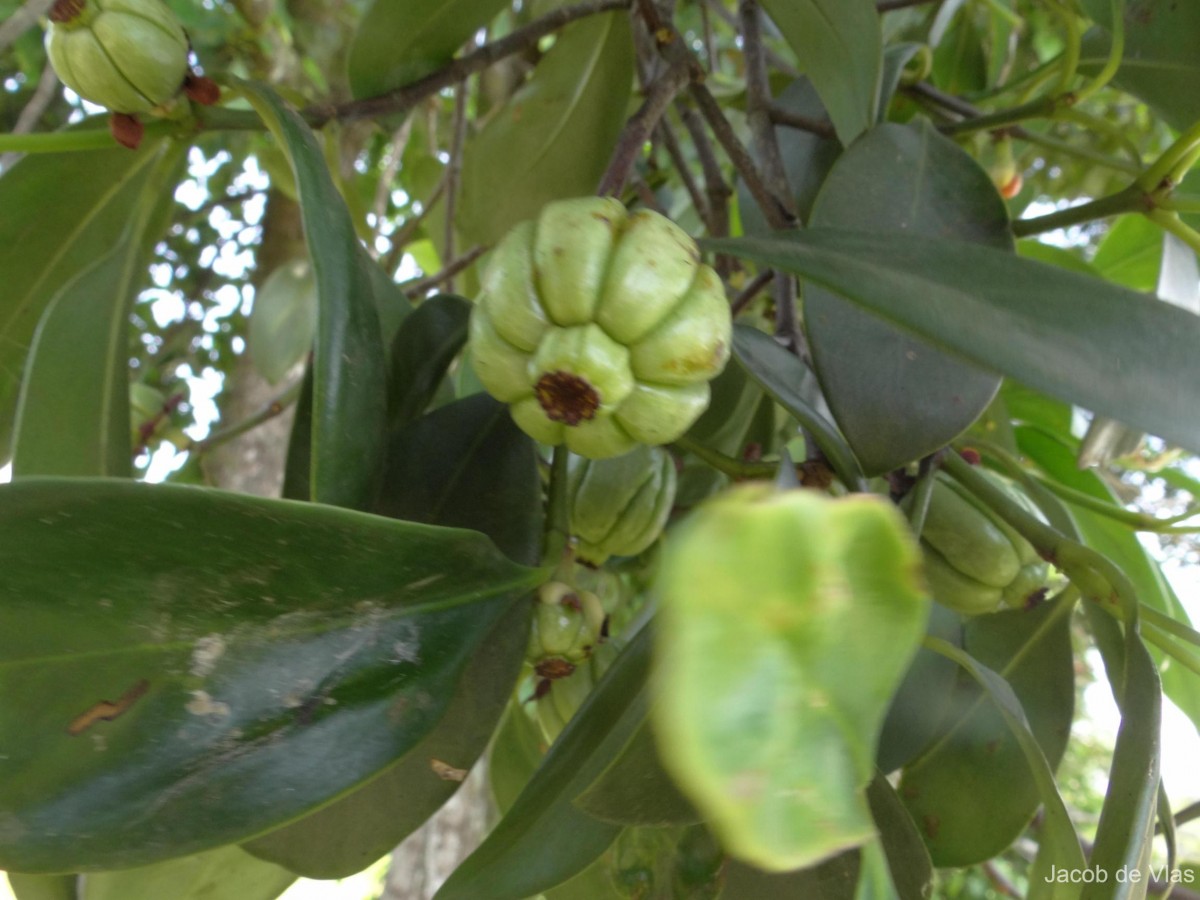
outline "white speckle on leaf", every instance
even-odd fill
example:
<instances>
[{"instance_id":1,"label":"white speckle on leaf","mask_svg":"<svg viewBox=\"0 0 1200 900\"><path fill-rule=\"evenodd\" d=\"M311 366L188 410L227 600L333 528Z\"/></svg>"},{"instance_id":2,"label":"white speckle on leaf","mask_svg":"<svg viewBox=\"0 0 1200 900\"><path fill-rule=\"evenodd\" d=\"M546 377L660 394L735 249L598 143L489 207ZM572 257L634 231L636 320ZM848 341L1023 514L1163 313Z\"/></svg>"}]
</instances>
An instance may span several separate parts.
<instances>
[{"instance_id":1,"label":"white speckle on leaf","mask_svg":"<svg viewBox=\"0 0 1200 900\"><path fill-rule=\"evenodd\" d=\"M227 718L230 713L230 708L226 703L214 700L206 691L198 690L192 692L192 699L186 704L185 709L192 715L216 718Z\"/></svg>"},{"instance_id":2,"label":"white speckle on leaf","mask_svg":"<svg viewBox=\"0 0 1200 900\"><path fill-rule=\"evenodd\" d=\"M193 676L206 677L213 671L218 661L225 651L226 646L222 637L217 634L211 634L198 639L194 646L191 658L190 672Z\"/></svg>"},{"instance_id":3,"label":"white speckle on leaf","mask_svg":"<svg viewBox=\"0 0 1200 900\"><path fill-rule=\"evenodd\" d=\"M436 573L425 578L412 583L406 586L406 590L417 590L428 586L441 580L445 577L445 573Z\"/></svg>"},{"instance_id":4,"label":"white speckle on leaf","mask_svg":"<svg viewBox=\"0 0 1200 900\"><path fill-rule=\"evenodd\" d=\"M91 736L95 752L102 752L107 750L107 742L105 736L101 734L96 733Z\"/></svg>"}]
</instances>

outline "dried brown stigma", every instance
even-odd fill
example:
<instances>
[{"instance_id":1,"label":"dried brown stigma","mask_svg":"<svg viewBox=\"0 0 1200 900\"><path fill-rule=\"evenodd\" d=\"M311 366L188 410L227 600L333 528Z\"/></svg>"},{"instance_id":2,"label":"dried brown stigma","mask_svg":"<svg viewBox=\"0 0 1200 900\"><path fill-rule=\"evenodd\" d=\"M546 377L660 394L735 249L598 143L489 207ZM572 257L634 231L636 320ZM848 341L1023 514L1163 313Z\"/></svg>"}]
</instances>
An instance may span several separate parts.
<instances>
[{"instance_id":1,"label":"dried brown stigma","mask_svg":"<svg viewBox=\"0 0 1200 900\"><path fill-rule=\"evenodd\" d=\"M86 4L86 0L56 0L48 15L52 22L60 24L69 22L81 15Z\"/></svg>"},{"instance_id":2,"label":"dried brown stigma","mask_svg":"<svg viewBox=\"0 0 1200 900\"><path fill-rule=\"evenodd\" d=\"M535 396L549 419L573 426L594 418L600 404L600 397L594 388L584 379L570 372L557 371L543 374L535 386Z\"/></svg>"}]
</instances>

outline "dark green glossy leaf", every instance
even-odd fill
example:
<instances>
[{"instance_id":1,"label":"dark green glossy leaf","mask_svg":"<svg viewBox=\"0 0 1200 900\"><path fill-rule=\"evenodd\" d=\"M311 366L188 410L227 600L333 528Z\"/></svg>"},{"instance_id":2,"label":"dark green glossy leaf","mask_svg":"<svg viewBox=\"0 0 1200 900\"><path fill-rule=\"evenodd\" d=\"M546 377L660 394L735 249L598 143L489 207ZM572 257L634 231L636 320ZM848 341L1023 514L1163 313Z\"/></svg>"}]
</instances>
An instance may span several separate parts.
<instances>
[{"instance_id":1,"label":"dark green glossy leaf","mask_svg":"<svg viewBox=\"0 0 1200 900\"><path fill-rule=\"evenodd\" d=\"M574 802L577 806L596 818L616 824L658 826L698 823L702 818L692 805L679 791L662 766L653 734L647 719L636 731L609 766Z\"/></svg>"},{"instance_id":2,"label":"dark green glossy leaf","mask_svg":"<svg viewBox=\"0 0 1200 900\"><path fill-rule=\"evenodd\" d=\"M78 900L180 900L276 900L296 879L296 875L278 866L256 859L235 846L228 846L200 854L143 867L110 872L91 873L84 877L83 888Z\"/></svg>"},{"instance_id":3,"label":"dark green glossy leaf","mask_svg":"<svg viewBox=\"0 0 1200 900\"><path fill-rule=\"evenodd\" d=\"M1032 610L1015 610L974 617L965 622L964 651L982 667L1001 674L1001 681L982 690L974 677L961 674L954 708L945 719L948 730L920 757L904 769L899 788L900 795L923 834L935 866L961 866L988 859L1004 850L1021 833L1044 798L1030 766L1025 738L1012 730L1012 718L1025 722L1053 771L1065 748L1073 715L1074 679L1068 615L1056 604L1045 604Z\"/></svg>"},{"instance_id":4,"label":"dark green glossy leaf","mask_svg":"<svg viewBox=\"0 0 1200 900\"><path fill-rule=\"evenodd\" d=\"M254 856L274 862L302 876L321 879L341 878L360 871L390 851L438 810L460 786L437 762L461 772L470 771L488 744L518 675L527 644L530 605L519 601L483 640L451 696L445 715L433 730L392 767L349 794L304 819L243 845Z\"/></svg>"},{"instance_id":5,"label":"dark green glossy leaf","mask_svg":"<svg viewBox=\"0 0 1200 900\"><path fill-rule=\"evenodd\" d=\"M396 432L390 440L383 488L376 512L399 519L470 528L488 534L500 549L516 560L532 564L538 560L541 548L542 500L535 445L512 421L507 407L487 395L478 394L437 409Z\"/></svg>"},{"instance_id":6,"label":"dark green glossy leaf","mask_svg":"<svg viewBox=\"0 0 1200 900\"><path fill-rule=\"evenodd\" d=\"M622 11L587 18L564 29L529 79L465 147L457 226L469 241L493 245L517 222L534 218L548 201L594 193L624 121L633 81L633 51L628 14Z\"/></svg>"},{"instance_id":7,"label":"dark green glossy leaf","mask_svg":"<svg viewBox=\"0 0 1200 900\"><path fill-rule=\"evenodd\" d=\"M1193 89L1200 77L1200 8L1194 4L1167 0L1145 0L1124 3L1125 15L1124 26L1125 42L1123 59L1113 83L1148 104L1176 130L1183 131L1200 118L1200 95ZM1095 73L1107 60L1111 39L1107 32L1112 22L1110 0L1083 0L1083 9L1100 25L1085 35L1081 68L1085 71Z\"/></svg>"},{"instance_id":8,"label":"dark green glossy leaf","mask_svg":"<svg viewBox=\"0 0 1200 900\"><path fill-rule=\"evenodd\" d=\"M375 0L362 18L351 46L348 66L351 89L356 98L375 96L417 80L449 61L474 33L508 5L506 0Z\"/></svg>"},{"instance_id":9,"label":"dark green glossy leaf","mask_svg":"<svg viewBox=\"0 0 1200 900\"><path fill-rule=\"evenodd\" d=\"M867 798L886 858L892 887L898 900L923 900L930 895L933 877L933 866L920 834L893 787L881 773L877 773L867 790Z\"/></svg>"},{"instance_id":10,"label":"dark green glossy leaf","mask_svg":"<svg viewBox=\"0 0 1200 900\"><path fill-rule=\"evenodd\" d=\"M901 234L879 235L811 228L782 239L704 240L707 249L734 254L802 275L945 349L951 349L972 361L1020 379L1027 385L1119 420L1193 450L1200 449L1200 394L1184 386L1200 383L1200 316L1109 284L986 247Z\"/></svg>"},{"instance_id":11,"label":"dark green glossy leaf","mask_svg":"<svg viewBox=\"0 0 1200 900\"><path fill-rule=\"evenodd\" d=\"M862 794L874 774L875 744L886 709L923 636L930 603L916 579L919 554L910 531L893 504L880 497L859 494L832 500L807 490L776 493L765 485L747 485L701 506L666 546L658 586L661 605L657 667L659 696L652 711L663 762L731 854L774 872L814 864L840 851L867 842L875 835Z\"/></svg>"},{"instance_id":12,"label":"dark green glossy leaf","mask_svg":"<svg viewBox=\"0 0 1200 900\"><path fill-rule=\"evenodd\" d=\"M310 501L311 477L313 372L311 364L306 370L297 401L285 460L282 496L287 500Z\"/></svg>"},{"instance_id":13,"label":"dark green glossy leaf","mask_svg":"<svg viewBox=\"0 0 1200 900\"><path fill-rule=\"evenodd\" d=\"M879 736L876 764L882 772L889 773L912 761L940 732L944 718L951 709L958 675L956 664L923 646L917 653L904 678L892 699ZM927 634L940 638L956 646L962 646L962 618L939 604L932 603Z\"/></svg>"},{"instance_id":14,"label":"dark green glossy leaf","mask_svg":"<svg viewBox=\"0 0 1200 900\"><path fill-rule=\"evenodd\" d=\"M422 302L398 330L391 346L389 385L389 427L394 429L417 417L429 405L451 362L465 343L471 304L463 298L451 295L438 295Z\"/></svg>"},{"instance_id":15,"label":"dark green glossy leaf","mask_svg":"<svg viewBox=\"0 0 1200 900\"><path fill-rule=\"evenodd\" d=\"M863 483L863 473L853 452L835 426L813 406L807 397L820 395L813 375L798 357L788 351L769 336L755 329L744 326L735 326L733 337L734 356L750 376L757 382L809 432L845 484L856 488Z\"/></svg>"},{"instance_id":16,"label":"dark green glossy leaf","mask_svg":"<svg viewBox=\"0 0 1200 900\"><path fill-rule=\"evenodd\" d=\"M317 502L360 509L368 509L375 495L382 460L386 406L386 360L376 297L377 276L359 244L351 217L331 178L319 145L305 122L268 87L240 81L239 87L286 151L296 179L306 238L316 277L319 311L313 365L314 378L310 497Z\"/></svg>"},{"instance_id":17,"label":"dark green glossy leaf","mask_svg":"<svg viewBox=\"0 0 1200 900\"><path fill-rule=\"evenodd\" d=\"M492 900L519 900L560 884L587 868L615 839L622 828L589 817L571 802L597 778L644 718L652 639L650 627L643 628L622 651L550 749L543 762L510 809L477 850L461 864L437 894L434 900L474 900L485 896Z\"/></svg>"},{"instance_id":18,"label":"dark green glossy leaf","mask_svg":"<svg viewBox=\"0 0 1200 900\"><path fill-rule=\"evenodd\" d=\"M166 142L147 140L136 153L122 147L85 153L28 154L0 178L0 271L4 272L4 290L0 298L0 458L7 459L19 386L27 350L44 309L63 286L113 248L114 239L131 219L152 167L162 156Z\"/></svg>"},{"instance_id":19,"label":"dark green glossy leaf","mask_svg":"<svg viewBox=\"0 0 1200 900\"><path fill-rule=\"evenodd\" d=\"M540 730L532 718L525 712L520 700L512 697L489 752L489 783L500 815L505 816L541 762L545 748Z\"/></svg>"},{"instance_id":20,"label":"dark green glossy leaf","mask_svg":"<svg viewBox=\"0 0 1200 900\"><path fill-rule=\"evenodd\" d=\"M469 770L488 742L512 690L527 642L529 606L521 603L487 637L463 677L440 724L395 766L345 797L298 822L244 845L253 853L311 878L333 878L353 874L383 855L426 820L448 798L457 785L437 777L429 762L436 759L456 769ZM473 524L516 558L536 562L541 538L540 485L532 443L511 424L503 407L483 395L447 407L412 424L393 449L406 474L396 474L400 486L387 509L389 515L438 525ZM481 488L483 482L505 484L506 490Z\"/></svg>"},{"instance_id":21,"label":"dark green glossy leaf","mask_svg":"<svg viewBox=\"0 0 1200 900\"><path fill-rule=\"evenodd\" d=\"M206 490L97 479L24 479L0 490L0 569L6 604L0 611L0 689L9 700L0 711L0 733L21 733L0 762L0 866L23 871L65 871L140 865L246 839L312 810L360 784L415 746L438 722L475 647L511 602L544 576L511 563L478 533L405 523L323 506L259 499Z\"/></svg>"},{"instance_id":22,"label":"dark green glossy leaf","mask_svg":"<svg viewBox=\"0 0 1200 900\"><path fill-rule=\"evenodd\" d=\"M762 4L794 51L824 102L842 143L848 145L876 121L882 58L882 35L879 18L873 0L763 0Z\"/></svg>"},{"instance_id":23,"label":"dark green glossy leaf","mask_svg":"<svg viewBox=\"0 0 1200 900\"><path fill-rule=\"evenodd\" d=\"M867 474L889 471L935 451L966 429L989 403L999 387L999 377L931 346L827 289L810 284L804 291L805 322L816 372L834 416ZM812 211L811 226L926 235L934 239L972 241L1002 250L1012 247L1007 212L987 174L964 151L926 124L908 126L885 124L872 130L843 154L829 174Z\"/></svg>"}]
</instances>

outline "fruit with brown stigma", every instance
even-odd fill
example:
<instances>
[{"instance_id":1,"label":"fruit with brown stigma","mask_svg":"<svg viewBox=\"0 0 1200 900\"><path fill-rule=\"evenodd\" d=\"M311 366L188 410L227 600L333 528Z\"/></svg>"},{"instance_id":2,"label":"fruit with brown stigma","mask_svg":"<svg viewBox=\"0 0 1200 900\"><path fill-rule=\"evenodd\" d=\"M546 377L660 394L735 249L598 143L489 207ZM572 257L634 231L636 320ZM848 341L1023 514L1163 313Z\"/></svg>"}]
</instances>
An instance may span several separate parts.
<instances>
[{"instance_id":1,"label":"fruit with brown stigma","mask_svg":"<svg viewBox=\"0 0 1200 900\"><path fill-rule=\"evenodd\" d=\"M510 406L512 417L521 429L544 445L565 445L579 455L599 460L626 453L638 445L661 445L680 437L709 404L709 381L723 370L731 349L731 317L723 286L713 269L701 263L695 243L683 230L661 215L644 209L631 213L616 199L590 197L553 202L535 220L518 225L498 244L484 273L482 291L471 318L470 343L474 368L487 391Z\"/></svg>"}]
</instances>

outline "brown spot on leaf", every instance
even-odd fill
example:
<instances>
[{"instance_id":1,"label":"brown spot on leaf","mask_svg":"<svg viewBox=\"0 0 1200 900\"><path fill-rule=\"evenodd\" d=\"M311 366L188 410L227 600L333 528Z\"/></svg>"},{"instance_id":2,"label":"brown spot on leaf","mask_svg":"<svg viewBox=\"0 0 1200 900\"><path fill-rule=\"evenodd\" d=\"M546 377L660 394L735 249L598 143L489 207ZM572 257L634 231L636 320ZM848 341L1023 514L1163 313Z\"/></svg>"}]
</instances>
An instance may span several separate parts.
<instances>
[{"instance_id":1,"label":"brown spot on leaf","mask_svg":"<svg viewBox=\"0 0 1200 900\"><path fill-rule=\"evenodd\" d=\"M535 667L535 673L540 677L551 681L567 677L575 671L575 665L560 657L552 657L538 662Z\"/></svg>"},{"instance_id":2,"label":"brown spot on leaf","mask_svg":"<svg viewBox=\"0 0 1200 900\"><path fill-rule=\"evenodd\" d=\"M78 736L100 721L112 721L121 715L148 691L150 684L148 680L140 679L115 701L101 700L71 721L66 730L72 736Z\"/></svg>"},{"instance_id":3,"label":"brown spot on leaf","mask_svg":"<svg viewBox=\"0 0 1200 900\"><path fill-rule=\"evenodd\" d=\"M443 780L449 781L460 782L464 781L469 773L466 769L458 768L435 758L430 758L430 764L431 768L436 775Z\"/></svg>"}]
</instances>

